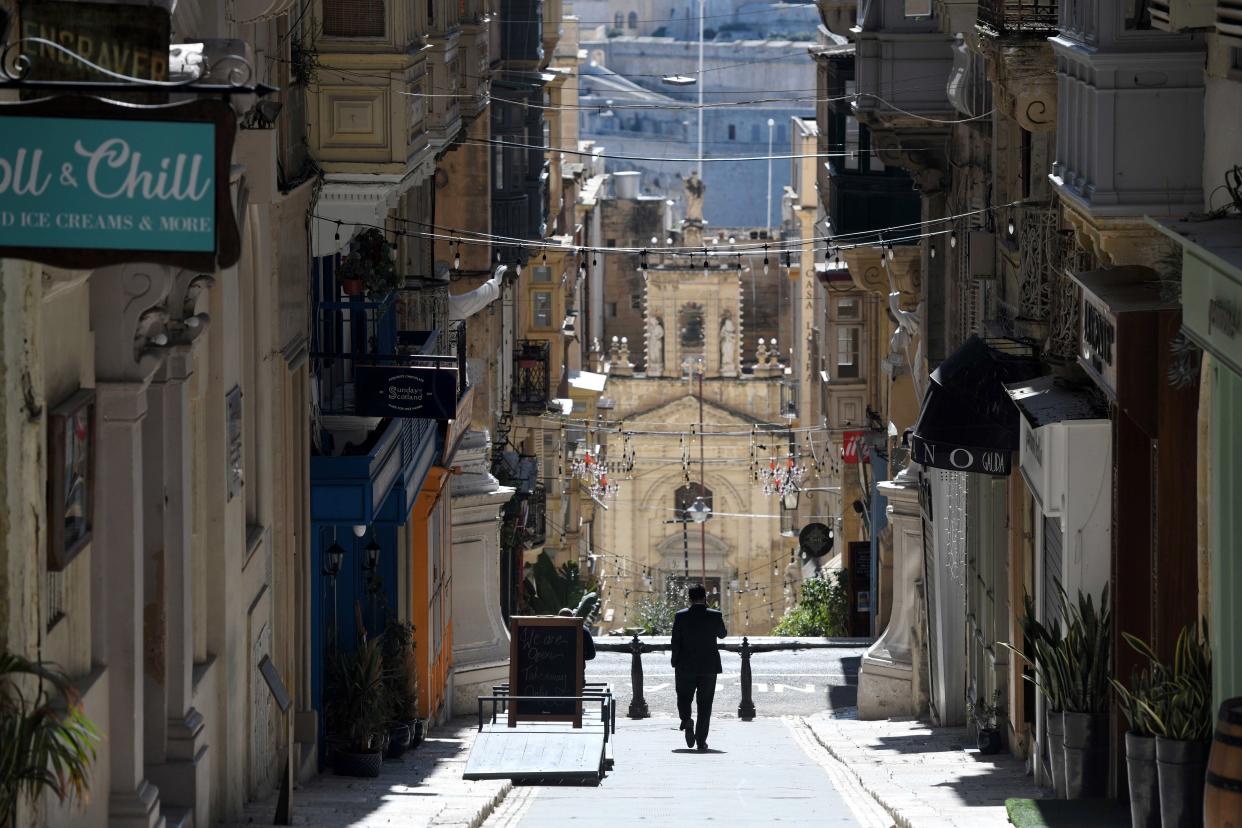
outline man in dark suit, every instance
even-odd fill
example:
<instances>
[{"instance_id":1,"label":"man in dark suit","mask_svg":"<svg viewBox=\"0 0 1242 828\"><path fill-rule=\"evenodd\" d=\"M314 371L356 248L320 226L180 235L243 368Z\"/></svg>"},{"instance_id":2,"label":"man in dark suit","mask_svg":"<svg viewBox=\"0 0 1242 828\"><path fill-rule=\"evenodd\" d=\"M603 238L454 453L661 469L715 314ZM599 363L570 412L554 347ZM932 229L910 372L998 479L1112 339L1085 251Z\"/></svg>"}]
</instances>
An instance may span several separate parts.
<instances>
[{"instance_id":1,"label":"man in dark suit","mask_svg":"<svg viewBox=\"0 0 1242 828\"><path fill-rule=\"evenodd\" d=\"M700 751L707 750L707 737L717 675L723 672L716 640L725 638L727 633L721 612L707 607L705 587L693 584L688 591L690 606L676 613L672 633L671 656L675 674L675 686L679 713L687 747L697 746ZM691 717L691 702L697 696L697 725Z\"/></svg>"}]
</instances>

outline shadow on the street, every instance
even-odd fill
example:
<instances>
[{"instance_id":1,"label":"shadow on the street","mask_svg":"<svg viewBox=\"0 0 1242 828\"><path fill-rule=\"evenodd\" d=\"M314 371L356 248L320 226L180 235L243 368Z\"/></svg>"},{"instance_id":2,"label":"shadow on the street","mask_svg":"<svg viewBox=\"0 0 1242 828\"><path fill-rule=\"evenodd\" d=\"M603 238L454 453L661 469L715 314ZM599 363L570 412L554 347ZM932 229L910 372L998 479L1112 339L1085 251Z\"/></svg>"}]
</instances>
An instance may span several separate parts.
<instances>
[{"instance_id":1,"label":"shadow on the street","mask_svg":"<svg viewBox=\"0 0 1242 828\"><path fill-rule=\"evenodd\" d=\"M934 738L930 734L926 736L919 735L901 736L880 736L877 741L885 747L903 753L957 752L964 750L964 744L955 743L947 744Z\"/></svg>"},{"instance_id":2,"label":"shadow on the street","mask_svg":"<svg viewBox=\"0 0 1242 828\"><path fill-rule=\"evenodd\" d=\"M701 751L694 748L676 748L678 749L673 749L669 752L681 754L724 754L728 752L722 750L709 748Z\"/></svg>"}]
</instances>

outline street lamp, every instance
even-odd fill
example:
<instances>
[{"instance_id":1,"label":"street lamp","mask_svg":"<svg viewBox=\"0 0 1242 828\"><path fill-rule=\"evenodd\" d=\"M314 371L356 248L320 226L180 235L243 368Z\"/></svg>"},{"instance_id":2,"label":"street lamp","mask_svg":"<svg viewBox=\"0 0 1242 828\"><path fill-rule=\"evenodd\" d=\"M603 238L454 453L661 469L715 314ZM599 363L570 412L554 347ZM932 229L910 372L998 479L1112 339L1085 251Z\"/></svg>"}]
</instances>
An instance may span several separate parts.
<instances>
[{"instance_id":1,"label":"street lamp","mask_svg":"<svg viewBox=\"0 0 1242 828\"><path fill-rule=\"evenodd\" d=\"M799 505L800 489L794 484L790 484L782 495L782 508L787 511L796 511Z\"/></svg>"},{"instance_id":2,"label":"street lamp","mask_svg":"<svg viewBox=\"0 0 1242 828\"><path fill-rule=\"evenodd\" d=\"M772 200L772 164L773 134L775 123L774 119L770 118L767 121L769 137L768 145L767 196L767 208L765 219L769 238L771 238L772 222L771 212Z\"/></svg>"}]
</instances>

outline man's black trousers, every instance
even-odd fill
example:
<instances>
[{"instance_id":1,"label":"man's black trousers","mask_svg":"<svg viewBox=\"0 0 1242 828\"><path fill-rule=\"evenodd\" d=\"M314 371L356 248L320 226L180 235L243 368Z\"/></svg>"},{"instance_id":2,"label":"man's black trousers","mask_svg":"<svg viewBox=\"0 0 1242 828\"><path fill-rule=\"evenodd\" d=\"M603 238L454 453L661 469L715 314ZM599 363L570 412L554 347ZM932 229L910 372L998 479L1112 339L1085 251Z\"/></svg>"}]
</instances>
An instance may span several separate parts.
<instances>
[{"instance_id":1,"label":"man's black trousers","mask_svg":"<svg viewBox=\"0 0 1242 828\"><path fill-rule=\"evenodd\" d=\"M693 717L695 722L695 741L701 744L706 742L717 677L716 673L695 673L679 670L675 674L675 686L679 716L683 723L692 718L691 711L691 702L697 696L697 712Z\"/></svg>"}]
</instances>

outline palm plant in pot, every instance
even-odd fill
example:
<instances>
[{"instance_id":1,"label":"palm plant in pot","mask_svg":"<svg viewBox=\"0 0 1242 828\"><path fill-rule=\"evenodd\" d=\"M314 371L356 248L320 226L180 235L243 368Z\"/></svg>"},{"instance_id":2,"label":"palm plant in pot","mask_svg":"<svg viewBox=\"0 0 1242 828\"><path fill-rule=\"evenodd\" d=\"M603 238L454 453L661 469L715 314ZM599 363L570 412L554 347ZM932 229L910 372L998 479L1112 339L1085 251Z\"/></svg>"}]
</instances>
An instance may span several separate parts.
<instances>
[{"instance_id":1,"label":"palm plant in pot","mask_svg":"<svg viewBox=\"0 0 1242 828\"><path fill-rule=\"evenodd\" d=\"M1129 687L1115 679L1111 680L1117 696L1119 706L1129 725L1125 738L1126 757L1132 828L1160 828L1159 792L1155 751L1155 721L1148 711L1161 703L1156 698L1157 691L1165 680L1163 665L1149 660L1148 667L1133 671ZM1144 646L1126 632L1122 636L1134 647L1136 642Z\"/></svg>"},{"instance_id":2,"label":"palm plant in pot","mask_svg":"<svg viewBox=\"0 0 1242 828\"><path fill-rule=\"evenodd\" d=\"M407 750L416 747L421 738L422 725L417 714L417 678L415 654L414 625L390 618L384 634L383 658L385 683L392 702L392 720L390 724L391 740L387 756L397 758Z\"/></svg>"},{"instance_id":3,"label":"palm plant in pot","mask_svg":"<svg viewBox=\"0 0 1242 828\"><path fill-rule=\"evenodd\" d=\"M1201 825L1207 758L1214 725L1211 697L1211 657L1205 620L1200 626L1182 628L1175 646L1172 664L1162 664L1151 647L1136 637L1127 635L1125 640L1146 659L1162 680L1154 686L1150 700L1138 702L1149 719L1154 736L1162 828L1196 828Z\"/></svg>"},{"instance_id":4,"label":"palm plant in pot","mask_svg":"<svg viewBox=\"0 0 1242 828\"><path fill-rule=\"evenodd\" d=\"M387 725L390 719L391 701L384 680L382 653L382 637L368 640L365 629L359 621L359 640L354 652L336 657L330 678L326 715L329 732L335 745L333 762L337 772L343 775L374 777L379 775L383 754L388 738Z\"/></svg>"},{"instance_id":5,"label":"palm plant in pot","mask_svg":"<svg viewBox=\"0 0 1242 828\"><path fill-rule=\"evenodd\" d=\"M94 725L84 714L80 700L71 682L64 674L42 662L0 651L0 828L16 828L17 810L23 794L33 801L49 790L62 802L72 797L85 802L89 793L90 771L96 757L96 743L101 739Z\"/></svg>"},{"instance_id":6,"label":"palm plant in pot","mask_svg":"<svg viewBox=\"0 0 1242 828\"><path fill-rule=\"evenodd\" d=\"M1060 652L1064 671L1063 696L1063 730L1067 798L1102 797L1107 794L1109 689L1112 639L1108 586L1104 588L1097 607L1091 597L1079 593L1075 602L1070 602L1062 588L1056 584L1067 628Z\"/></svg>"}]
</instances>

